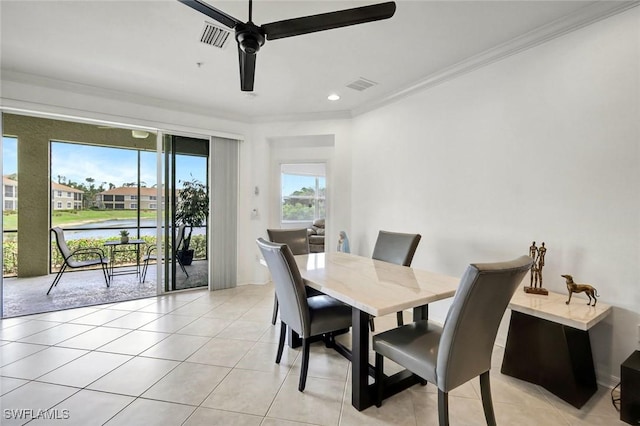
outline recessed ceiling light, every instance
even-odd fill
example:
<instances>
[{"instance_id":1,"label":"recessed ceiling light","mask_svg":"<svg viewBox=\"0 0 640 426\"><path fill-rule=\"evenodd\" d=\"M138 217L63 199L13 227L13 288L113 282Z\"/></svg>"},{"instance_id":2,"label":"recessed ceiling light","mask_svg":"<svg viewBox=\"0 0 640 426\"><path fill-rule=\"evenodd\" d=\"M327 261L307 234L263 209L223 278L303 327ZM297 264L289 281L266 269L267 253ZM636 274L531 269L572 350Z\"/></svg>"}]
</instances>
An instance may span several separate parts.
<instances>
[{"instance_id":1,"label":"recessed ceiling light","mask_svg":"<svg viewBox=\"0 0 640 426\"><path fill-rule=\"evenodd\" d=\"M340 99L340 97L339 95L334 93L335 94L330 94L327 99L331 101L336 101Z\"/></svg>"}]
</instances>

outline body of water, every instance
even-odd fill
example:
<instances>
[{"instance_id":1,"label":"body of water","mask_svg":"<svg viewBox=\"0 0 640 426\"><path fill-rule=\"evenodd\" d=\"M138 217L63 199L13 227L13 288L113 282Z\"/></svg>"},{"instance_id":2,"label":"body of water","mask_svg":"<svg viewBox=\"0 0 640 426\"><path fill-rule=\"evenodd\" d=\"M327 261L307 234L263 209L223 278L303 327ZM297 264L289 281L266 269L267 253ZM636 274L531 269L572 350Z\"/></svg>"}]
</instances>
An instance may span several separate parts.
<instances>
[{"instance_id":1,"label":"body of water","mask_svg":"<svg viewBox=\"0 0 640 426\"><path fill-rule=\"evenodd\" d=\"M65 229L65 239L70 240L86 238L107 238L120 236L120 231L124 229L128 230L130 234L130 238L137 238L137 221L133 219L128 220L111 220L84 224L72 227L79 230L69 230ZM141 219L140 224L140 236L156 236L156 219ZM207 228L193 228L193 235L204 235Z\"/></svg>"}]
</instances>

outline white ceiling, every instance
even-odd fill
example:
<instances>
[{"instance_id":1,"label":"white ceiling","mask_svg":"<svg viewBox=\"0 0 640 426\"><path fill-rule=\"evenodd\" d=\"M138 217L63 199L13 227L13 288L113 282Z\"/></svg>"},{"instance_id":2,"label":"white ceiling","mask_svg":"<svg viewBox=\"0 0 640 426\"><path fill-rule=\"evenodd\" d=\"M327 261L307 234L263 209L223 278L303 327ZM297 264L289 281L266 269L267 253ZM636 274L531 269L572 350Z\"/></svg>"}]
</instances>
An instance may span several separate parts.
<instances>
[{"instance_id":1,"label":"white ceiling","mask_svg":"<svg viewBox=\"0 0 640 426\"><path fill-rule=\"evenodd\" d=\"M267 42L258 53L254 97L240 91L237 52L234 39L222 50L201 43L199 39L206 17L175 0L151 0L129 1L116 0L48 1L0 0L2 79L17 79L99 93L134 101L250 121L287 116L351 116L418 88L424 87L540 42L545 39L589 22L619 6L621 2L564 1L397 1L396 15L387 20ZM301 0L295 1L256 0L253 7L253 21L257 24L370 4L375 2ZM208 0L210 4L243 21L247 19L248 2ZM344 86L360 77L380 83L362 93ZM339 102L329 102L326 98L332 92L341 94Z\"/></svg>"}]
</instances>

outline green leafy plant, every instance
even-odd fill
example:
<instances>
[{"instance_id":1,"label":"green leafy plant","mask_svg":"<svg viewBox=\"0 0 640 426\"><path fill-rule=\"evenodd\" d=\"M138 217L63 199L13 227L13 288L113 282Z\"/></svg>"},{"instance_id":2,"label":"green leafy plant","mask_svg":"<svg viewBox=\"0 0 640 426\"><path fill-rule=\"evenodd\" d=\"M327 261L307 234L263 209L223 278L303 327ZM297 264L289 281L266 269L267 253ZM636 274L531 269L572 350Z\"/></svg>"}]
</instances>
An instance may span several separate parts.
<instances>
[{"instance_id":1,"label":"green leafy plant","mask_svg":"<svg viewBox=\"0 0 640 426\"><path fill-rule=\"evenodd\" d=\"M192 228L203 226L206 222L209 212L209 200L208 189L203 183L193 177L191 180L184 181L180 181L183 186L179 193L179 197L177 205L175 218L178 225L185 225L189 228L188 232L185 236L183 244L183 251L189 250L191 240Z\"/></svg>"},{"instance_id":2,"label":"green leafy plant","mask_svg":"<svg viewBox=\"0 0 640 426\"><path fill-rule=\"evenodd\" d=\"M123 237L127 237L129 236L129 232L126 230L121 230L120 232L120 236Z\"/></svg>"}]
</instances>

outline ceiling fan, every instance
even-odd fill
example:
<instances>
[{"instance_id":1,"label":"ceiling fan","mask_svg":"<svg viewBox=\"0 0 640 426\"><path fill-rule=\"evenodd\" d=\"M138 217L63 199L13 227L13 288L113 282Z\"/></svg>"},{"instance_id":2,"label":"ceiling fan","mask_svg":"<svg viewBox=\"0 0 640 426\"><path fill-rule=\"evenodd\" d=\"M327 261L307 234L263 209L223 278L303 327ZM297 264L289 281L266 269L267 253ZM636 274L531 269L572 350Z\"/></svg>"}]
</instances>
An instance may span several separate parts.
<instances>
[{"instance_id":1,"label":"ceiling fan","mask_svg":"<svg viewBox=\"0 0 640 426\"><path fill-rule=\"evenodd\" d=\"M253 91L257 53L266 40L272 40L364 23L390 18L394 15L396 8L395 2L389 2L290 19L270 23L257 26L252 21L252 0L249 0L249 17L248 22L244 23L200 0L177 0L228 27L235 30L235 36L238 46L241 88L242 91Z\"/></svg>"}]
</instances>

